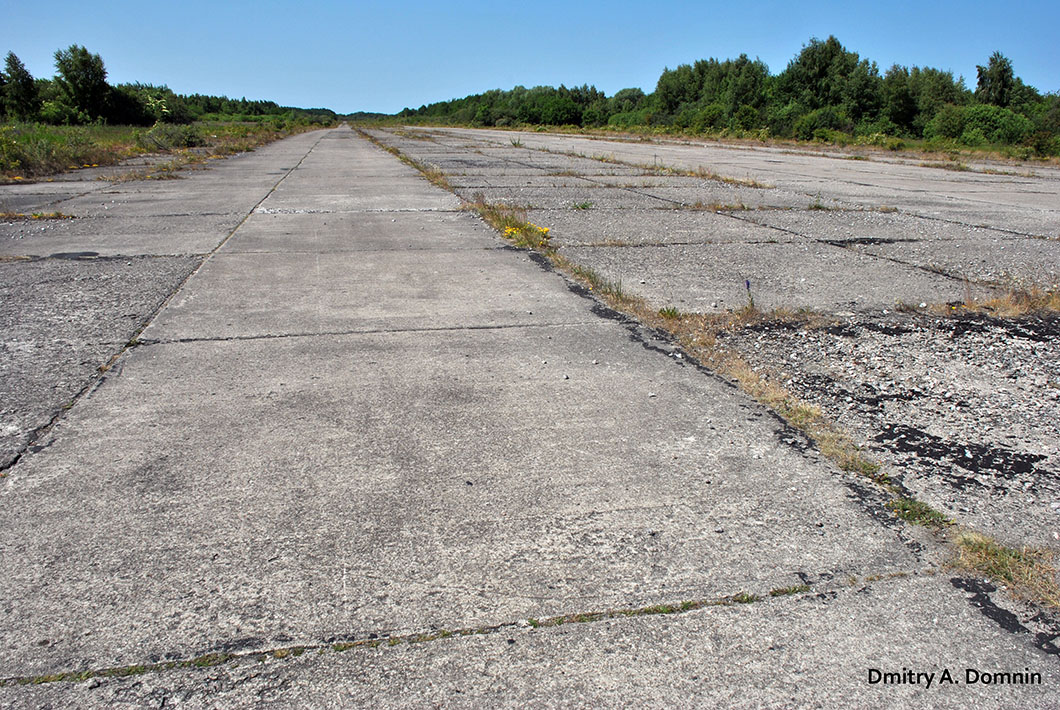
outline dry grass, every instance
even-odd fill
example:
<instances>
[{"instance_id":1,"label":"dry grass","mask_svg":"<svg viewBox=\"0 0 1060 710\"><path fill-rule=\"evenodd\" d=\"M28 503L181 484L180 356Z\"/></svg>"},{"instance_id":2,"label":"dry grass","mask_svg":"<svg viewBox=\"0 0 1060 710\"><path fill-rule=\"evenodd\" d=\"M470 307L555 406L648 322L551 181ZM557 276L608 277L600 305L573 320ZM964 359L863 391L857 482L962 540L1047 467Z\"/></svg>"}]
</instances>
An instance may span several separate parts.
<instances>
[{"instance_id":1,"label":"dry grass","mask_svg":"<svg viewBox=\"0 0 1060 710\"><path fill-rule=\"evenodd\" d=\"M1053 552L1031 548L1009 548L984 535L966 530L960 530L951 538L957 550L957 556L953 563L958 568L982 574L1009 587L1014 596L1041 602L1055 608L1060 608L1060 587L1057 583L1057 573Z\"/></svg>"},{"instance_id":2,"label":"dry grass","mask_svg":"<svg viewBox=\"0 0 1060 710\"><path fill-rule=\"evenodd\" d=\"M919 163L919 167L940 169L959 172L969 172L971 170L967 164L960 162L932 161L927 161Z\"/></svg>"},{"instance_id":3,"label":"dry grass","mask_svg":"<svg viewBox=\"0 0 1060 710\"><path fill-rule=\"evenodd\" d=\"M688 175L722 183L756 189L775 189L775 185L767 183L760 182L751 178L738 178L718 174L701 166L693 171L685 171Z\"/></svg>"},{"instance_id":4,"label":"dry grass","mask_svg":"<svg viewBox=\"0 0 1060 710\"><path fill-rule=\"evenodd\" d=\"M1033 286L1025 290L1014 290L1001 296L984 300L968 300L961 306L956 308L950 305L949 310L961 310L985 313L995 317L1012 318L1041 313L1055 313L1060 312L1060 291Z\"/></svg>"},{"instance_id":5,"label":"dry grass","mask_svg":"<svg viewBox=\"0 0 1060 710\"><path fill-rule=\"evenodd\" d=\"M621 160L612 155L603 155L599 154L587 155L583 153L551 150L544 148L533 148L533 150L592 160L605 163L632 167L642 170L644 175L666 175L692 177L733 185L757 189L775 189L775 185L760 182L751 178L743 178L721 175L701 166L693 170L675 167L657 163L647 164Z\"/></svg>"},{"instance_id":6,"label":"dry grass","mask_svg":"<svg viewBox=\"0 0 1060 710\"><path fill-rule=\"evenodd\" d=\"M700 201L690 204L676 207L673 209L680 209L696 211L726 212L735 211L747 211L755 209L746 205L742 202L734 203L721 203L717 202L705 203Z\"/></svg>"}]
</instances>

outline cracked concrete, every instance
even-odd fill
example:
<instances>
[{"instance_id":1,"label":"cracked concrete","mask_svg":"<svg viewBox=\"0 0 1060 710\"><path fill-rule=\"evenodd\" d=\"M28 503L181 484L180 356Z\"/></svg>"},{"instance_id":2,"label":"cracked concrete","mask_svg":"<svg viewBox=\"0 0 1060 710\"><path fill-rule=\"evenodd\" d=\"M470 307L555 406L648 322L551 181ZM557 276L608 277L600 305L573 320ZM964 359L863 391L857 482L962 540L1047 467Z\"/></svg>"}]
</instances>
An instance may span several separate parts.
<instances>
[{"instance_id":1,"label":"cracked concrete","mask_svg":"<svg viewBox=\"0 0 1060 710\"><path fill-rule=\"evenodd\" d=\"M138 254L187 253L199 266L116 362L0 479L0 679L0 703L10 707L231 706L465 705L714 704L745 706L999 707L1060 699L1051 621L970 579L949 580L933 538L892 518L877 493L827 462L800 435L724 381L685 361L671 343L616 315L461 211L458 200L346 128L295 137L165 186L157 203L111 185L114 217L99 218L98 239L87 230L14 239L29 254L104 250L143 239ZM239 220L204 250L200 235L180 246L122 231L123 220L171 210L185 184L189 202L230 210ZM876 666L891 671L1034 670L1041 685L881 686L866 680ZM521 620L728 597L743 592L763 597L764 602L534 628ZM238 651L240 656L203 667L157 668L144 675L22 685L25 680ZM321 653L332 640L398 640L397 644ZM583 160L540 154L523 161L557 171ZM441 628L490 628L490 634L446 637ZM242 187L225 207L224 184L237 178ZM88 198L61 209L98 214ZM798 585L807 591L771 599L769 591ZM302 654L256 655L301 646L316 649ZM420 632L432 635L428 644L401 641Z\"/></svg>"}]
</instances>

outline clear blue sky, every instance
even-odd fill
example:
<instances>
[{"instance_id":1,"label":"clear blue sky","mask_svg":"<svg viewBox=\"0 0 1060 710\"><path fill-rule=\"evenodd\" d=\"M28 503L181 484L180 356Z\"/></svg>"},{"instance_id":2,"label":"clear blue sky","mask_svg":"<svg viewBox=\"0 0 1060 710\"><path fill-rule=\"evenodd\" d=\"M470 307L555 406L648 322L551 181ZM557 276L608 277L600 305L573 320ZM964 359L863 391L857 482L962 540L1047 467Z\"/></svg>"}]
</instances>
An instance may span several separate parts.
<instances>
[{"instance_id":1,"label":"clear blue sky","mask_svg":"<svg viewBox=\"0 0 1060 710\"><path fill-rule=\"evenodd\" d=\"M403 108L514 85L593 85L610 95L627 86L652 91L663 68L711 57L726 59L744 53L765 60L773 74L780 72L810 38L835 35L846 48L880 64L881 73L894 63L949 69L975 87L976 69L997 49L1012 60L1017 76L1044 92L1060 91L1060 3L1056 0L961 1L815 2L761 0L752 3L651 1L426 2L255 1L111 2L5 0L0 22L0 53L14 50L34 76L52 77L54 50L78 43L103 57L111 83L135 82L165 84L179 93L202 93L274 100L284 105L393 113Z\"/></svg>"}]
</instances>

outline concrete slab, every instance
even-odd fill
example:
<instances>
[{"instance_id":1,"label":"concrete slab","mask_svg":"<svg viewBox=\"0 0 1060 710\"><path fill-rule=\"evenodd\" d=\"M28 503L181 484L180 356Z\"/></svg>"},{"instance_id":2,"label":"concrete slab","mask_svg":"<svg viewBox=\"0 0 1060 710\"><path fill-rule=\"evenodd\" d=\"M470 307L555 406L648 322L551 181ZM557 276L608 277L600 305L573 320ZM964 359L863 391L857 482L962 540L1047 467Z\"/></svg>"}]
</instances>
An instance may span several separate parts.
<instances>
[{"instance_id":1,"label":"concrete slab","mask_svg":"<svg viewBox=\"0 0 1060 710\"><path fill-rule=\"evenodd\" d=\"M1060 702L1056 662L1030 645L1029 635L1008 633L975 609L975 582L939 576L882 581L817 595L774 598L760 603L708 608L676 615L623 618L534 629L513 624L483 633L425 642L358 647L342 652L312 650L282 659L249 657L218 666L116 678L100 678L80 684L59 683L0 688L0 698L11 708L32 708L73 704L79 707L134 707L178 700L196 706L231 706L340 708L367 704L383 708L433 705L471 707L543 707L548 706L786 708L821 707L983 709L1050 707ZM983 674L1022 673L1033 683L985 683ZM890 674L891 682L871 682L873 669ZM938 637L953 638L953 644L940 651ZM1000 655L996 649L1012 644L1017 648ZM945 670L955 682L941 681ZM825 658L812 651L829 649Z\"/></svg>"},{"instance_id":2,"label":"concrete slab","mask_svg":"<svg viewBox=\"0 0 1060 710\"><path fill-rule=\"evenodd\" d=\"M1012 232L921 217L909 214L843 210L835 211L751 211L744 218L797 234L927 269L940 270L957 277L1006 285L1017 284L1050 288L1060 280L1060 241L1030 238Z\"/></svg>"},{"instance_id":3,"label":"concrete slab","mask_svg":"<svg viewBox=\"0 0 1060 710\"><path fill-rule=\"evenodd\" d=\"M240 224L246 215L235 213L222 215L148 216L127 217L113 216L80 218L72 220L53 220L23 221L0 225L0 254L46 256L58 253L89 253L107 256L148 254L157 255L201 254L209 253Z\"/></svg>"},{"instance_id":4,"label":"concrete slab","mask_svg":"<svg viewBox=\"0 0 1060 710\"><path fill-rule=\"evenodd\" d=\"M778 242L804 241L800 236L750 222L743 218L742 212L736 217L705 210L683 210L669 209L647 210L610 210L594 208L590 210L557 209L551 210L529 210L527 219L536 224L549 227L552 242L558 246L582 246L732 243Z\"/></svg>"},{"instance_id":5,"label":"concrete slab","mask_svg":"<svg viewBox=\"0 0 1060 710\"><path fill-rule=\"evenodd\" d=\"M259 207L261 211L345 212L375 210L414 210L418 211L457 210L462 204L458 198L447 192L431 189L429 183L419 178L410 177L390 186L391 191L381 191L372 186L351 186L342 193L295 194L291 192L275 192Z\"/></svg>"},{"instance_id":6,"label":"concrete slab","mask_svg":"<svg viewBox=\"0 0 1060 710\"><path fill-rule=\"evenodd\" d=\"M490 188L533 187L558 188L592 188L598 186L588 178L577 176L523 175L482 176L477 175L447 177L448 181L454 188L461 189Z\"/></svg>"},{"instance_id":7,"label":"concrete slab","mask_svg":"<svg viewBox=\"0 0 1060 710\"><path fill-rule=\"evenodd\" d=\"M502 248L504 244L495 231L487 227L478 217L467 211L443 212L403 212L399 216L385 211L368 212L258 213L240 227L238 237L225 244L225 253L266 252L291 252L330 253L391 250L444 250Z\"/></svg>"},{"instance_id":8,"label":"concrete slab","mask_svg":"<svg viewBox=\"0 0 1060 710\"><path fill-rule=\"evenodd\" d=\"M814 202L805 196L791 191L775 189L771 190L750 188L714 182L692 188L678 187L668 187L632 188L631 191L650 196L674 204L697 205L720 205L745 206L751 208L805 208Z\"/></svg>"},{"instance_id":9,"label":"concrete slab","mask_svg":"<svg viewBox=\"0 0 1060 710\"><path fill-rule=\"evenodd\" d=\"M915 240L927 241L981 238L1008 240L1019 236L1011 232L927 218L902 212L883 212L867 210L766 210L750 212L744 217L749 220L820 240L884 241Z\"/></svg>"},{"instance_id":10,"label":"concrete slab","mask_svg":"<svg viewBox=\"0 0 1060 710\"><path fill-rule=\"evenodd\" d=\"M593 609L724 595L739 589L767 589L862 572L883 574L918 566L900 535L866 516L854 492L772 417L732 393L730 387L632 340L623 327L601 320L574 327L485 328L142 346L53 430L44 449L9 471L0 518L4 574L0 665L6 675L25 675L219 650L234 643L251 647L435 626L480 625ZM588 316L588 302L568 294L571 305Z\"/></svg>"},{"instance_id":11,"label":"concrete slab","mask_svg":"<svg viewBox=\"0 0 1060 710\"><path fill-rule=\"evenodd\" d=\"M483 239L481 250L393 250L342 252L220 253L206 262L194 284L183 290L143 334L143 339L167 341L194 338L268 337L297 334L362 332L403 329L440 329L586 322L591 316L570 314L565 300L567 288L559 282L522 283L518 276L526 273L527 258L492 248L496 245ZM426 232L415 235L426 240Z\"/></svg>"},{"instance_id":12,"label":"concrete slab","mask_svg":"<svg viewBox=\"0 0 1060 710\"><path fill-rule=\"evenodd\" d=\"M621 247L564 247L563 253L576 262L592 268L611 280L620 281L624 289L645 297L660 307L673 305L685 311L702 312L740 308L748 302L745 280L749 280L756 307L831 310L895 308L899 304L937 303L964 299L968 291L959 281L832 246L813 243L727 244ZM972 288L973 294L982 295L982 289Z\"/></svg>"},{"instance_id":13,"label":"concrete slab","mask_svg":"<svg viewBox=\"0 0 1060 710\"><path fill-rule=\"evenodd\" d=\"M466 200L483 199L487 202L540 209L581 209L581 206L587 205L592 208L615 209L650 209L673 206L673 203L645 194L619 188L600 188L592 185L581 187L556 188L540 187L500 187L459 189L457 192Z\"/></svg>"},{"instance_id":14,"label":"concrete slab","mask_svg":"<svg viewBox=\"0 0 1060 710\"><path fill-rule=\"evenodd\" d=\"M854 243L849 248L926 269L941 270L954 276L980 282L994 282L1005 288L1027 289L1034 287L1050 290L1060 290L1060 241L1032 239L1003 239L996 236L972 236L958 241L945 240L887 243Z\"/></svg>"}]
</instances>

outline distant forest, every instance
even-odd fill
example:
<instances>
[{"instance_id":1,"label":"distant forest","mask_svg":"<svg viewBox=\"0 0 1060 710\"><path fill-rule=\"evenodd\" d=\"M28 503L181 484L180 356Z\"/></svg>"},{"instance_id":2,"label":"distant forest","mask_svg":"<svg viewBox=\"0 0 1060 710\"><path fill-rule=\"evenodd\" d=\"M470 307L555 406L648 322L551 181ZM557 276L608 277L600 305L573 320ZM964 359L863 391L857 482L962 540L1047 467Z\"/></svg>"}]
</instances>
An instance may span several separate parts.
<instances>
[{"instance_id":1,"label":"distant forest","mask_svg":"<svg viewBox=\"0 0 1060 710\"><path fill-rule=\"evenodd\" d=\"M401 111L397 116L411 123L445 123L481 126L545 125L582 127L646 128L683 133L864 143L900 148L903 138L970 147L1013 146L1020 157L1060 155L1060 95L1042 94L1015 75L1011 61L997 51L978 70L974 91L948 71L924 67L894 65L881 75L877 64L846 49L834 36L825 40L811 39L781 73L772 76L764 62L744 56L723 61L709 59L664 70L650 95L637 88L626 88L609 97L593 86L517 88L487 92Z\"/></svg>"},{"instance_id":2,"label":"distant forest","mask_svg":"<svg viewBox=\"0 0 1060 710\"><path fill-rule=\"evenodd\" d=\"M189 124L198 120L221 119L225 120L260 121L270 118L327 123L335 121L336 113L328 109L305 109L280 106L272 101L239 99L197 94L179 95L167 87L138 83L111 85L106 82L107 73L102 58L79 45L55 51L56 74L52 79L34 78L14 52L8 52L0 73L0 121L38 122L55 125L83 125L93 123L148 126L156 123Z\"/></svg>"}]
</instances>

